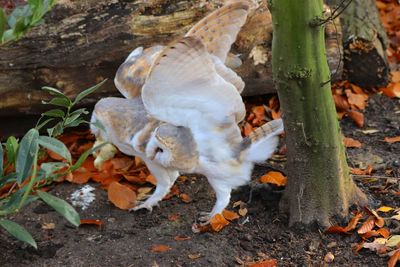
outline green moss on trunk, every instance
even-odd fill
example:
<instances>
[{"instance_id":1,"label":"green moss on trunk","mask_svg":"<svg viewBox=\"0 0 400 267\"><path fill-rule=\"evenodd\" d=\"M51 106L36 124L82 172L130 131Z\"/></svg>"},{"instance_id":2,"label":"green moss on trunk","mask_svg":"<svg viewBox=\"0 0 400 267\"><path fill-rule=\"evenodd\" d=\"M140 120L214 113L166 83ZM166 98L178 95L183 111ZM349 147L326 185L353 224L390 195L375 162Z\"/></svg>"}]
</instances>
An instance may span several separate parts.
<instances>
[{"instance_id":1,"label":"green moss on trunk","mask_svg":"<svg viewBox=\"0 0 400 267\"><path fill-rule=\"evenodd\" d=\"M273 57L272 61L274 77L277 86L285 123L288 152L287 172L289 180L283 200L282 205L290 214L290 225L298 222L308 224L315 221L323 225L328 225L330 219L334 216L346 217L348 213L349 204L366 201L365 197L350 178L333 100L331 95L330 84L330 74L327 62L324 41L324 31L323 26L315 26L315 22L324 19L322 0L295 1L287 0L270 0L270 6L273 17L273 25L274 33L272 49Z\"/></svg>"}]
</instances>

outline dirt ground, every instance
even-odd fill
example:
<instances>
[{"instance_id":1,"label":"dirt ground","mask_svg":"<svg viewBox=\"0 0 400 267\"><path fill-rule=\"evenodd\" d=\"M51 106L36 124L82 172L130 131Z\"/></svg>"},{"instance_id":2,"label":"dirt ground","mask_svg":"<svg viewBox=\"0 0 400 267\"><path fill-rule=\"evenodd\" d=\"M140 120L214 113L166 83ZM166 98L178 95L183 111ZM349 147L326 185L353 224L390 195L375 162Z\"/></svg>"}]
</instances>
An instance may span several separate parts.
<instances>
[{"instance_id":1,"label":"dirt ground","mask_svg":"<svg viewBox=\"0 0 400 267\"><path fill-rule=\"evenodd\" d=\"M315 229L311 232L287 228L287 216L278 213L278 204L282 191L278 188L245 186L232 193L232 202L239 200L248 202L251 190L253 196L248 204L248 221L244 224L245 218L233 222L218 233L194 234L191 228L199 212L210 210L214 200L213 192L204 178L191 175L187 181L178 183L181 192L187 193L193 200L188 204L177 198L164 201L150 213L143 211L131 213L117 209L108 201L106 192L99 188L95 190L96 200L87 210L79 210L82 219L100 219L105 225L100 229L93 225L86 225L76 228L69 224L55 212L40 202L33 203L12 219L22 224L31 232L38 243L38 251L10 237L3 232L0 235L0 266L129 266L237 266L241 260L245 261L257 260L260 256L276 259L279 266L325 266L324 257L329 251L335 256L334 261L328 266L386 266L387 258L383 258L368 250L361 250L359 254L354 254L350 246L360 240L356 235L343 236L325 234L323 229ZM386 144L383 137L400 135L400 114L395 112L400 110L400 102L380 95L376 95L370 98L366 113L366 125L363 129L379 129L377 133L368 135L363 133L346 117L342 122L343 131L346 136L355 138L363 143L362 148L348 149L349 165L355 166L369 162L374 165L374 175L385 176L385 169L392 168L396 177L400 174L400 143ZM380 185L386 183L386 179L379 179L375 182L367 182L357 177L356 181L371 198L376 206L385 205L400 208L400 200L397 196L375 192ZM52 193L67 200L73 191L83 186L65 183L54 186ZM158 244L171 246L171 250L160 253L152 252L151 247ZM264 167L257 167L254 172L254 180L269 170ZM55 229L49 230L41 229L45 223L55 223ZM176 241L175 236L188 236L190 240ZM179 218L174 221L169 220L169 215L179 214Z\"/></svg>"}]
</instances>

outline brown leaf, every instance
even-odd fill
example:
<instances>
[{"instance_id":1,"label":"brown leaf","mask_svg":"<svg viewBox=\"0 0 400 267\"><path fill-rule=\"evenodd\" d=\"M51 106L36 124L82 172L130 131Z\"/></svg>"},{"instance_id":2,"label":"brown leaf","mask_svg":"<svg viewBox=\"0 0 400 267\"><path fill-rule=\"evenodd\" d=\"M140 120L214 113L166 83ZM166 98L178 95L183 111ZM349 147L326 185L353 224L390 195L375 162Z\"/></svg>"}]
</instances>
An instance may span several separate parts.
<instances>
[{"instance_id":1,"label":"brown leaf","mask_svg":"<svg viewBox=\"0 0 400 267\"><path fill-rule=\"evenodd\" d=\"M365 100L367 100L364 95L359 94L355 94L353 93L349 90L345 90L346 94L348 98L348 101L350 105L354 105L357 108L361 110L364 110L366 105Z\"/></svg>"},{"instance_id":2,"label":"brown leaf","mask_svg":"<svg viewBox=\"0 0 400 267\"><path fill-rule=\"evenodd\" d=\"M362 218L363 214L361 212L357 212L346 227L346 231L350 231L356 228L358 221Z\"/></svg>"},{"instance_id":3,"label":"brown leaf","mask_svg":"<svg viewBox=\"0 0 400 267\"><path fill-rule=\"evenodd\" d=\"M287 181L287 179L281 172L271 171L261 177L259 181L262 183L267 183L274 184L278 186L282 186L286 185Z\"/></svg>"},{"instance_id":4,"label":"brown leaf","mask_svg":"<svg viewBox=\"0 0 400 267\"><path fill-rule=\"evenodd\" d=\"M391 82L396 83L400 82L400 71L391 71Z\"/></svg>"},{"instance_id":5,"label":"brown leaf","mask_svg":"<svg viewBox=\"0 0 400 267\"><path fill-rule=\"evenodd\" d=\"M363 246L365 242L366 241L361 241L361 242L352 246L352 248L354 252L355 253L357 254L363 247Z\"/></svg>"},{"instance_id":6,"label":"brown leaf","mask_svg":"<svg viewBox=\"0 0 400 267\"><path fill-rule=\"evenodd\" d=\"M354 110L350 110L349 112L348 110L348 116L354 121L357 126L357 127L362 128L364 125L364 114L360 112Z\"/></svg>"},{"instance_id":7,"label":"brown leaf","mask_svg":"<svg viewBox=\"0 0 400 267\"><path fill-rule=\"evenodd\" d=\"M99 226L97 227L101 229L103 226L103 222L101 220L97 219L81 219L80 221L80 225L94 225Z\"/></svg>"},{"instance_id":8,"label":"brown leaf","mask_svg":"<svg viewBox=\"0 0 400 267\"><path fill-rule=\"evenodd\" d=\"M175 236L174 239L176 241L184 241L192 239L190 238L192 237L181 235L177 235L179 236Z\"/></svg>"},{"instance_id":9,"label":"brown leaf","mask_svg":"<svg viewBox=\"0 0 400 267\"><path fill-rule=\"evenodd\" d=\"M216 214L210 221L210 225L213 231L218 232L222 230L225 226L229 224L229 221L224 218L221 214Z\"/></svg>"},{"instance_id":10,"label":"brown leaf","mask_svg":"<svg viewBox=\"0 0 400 267\"><path fill-rule=\"evenodd\" d=\"M172 214L168 215L168 220L171 221L177 221L179 219L180 215L178 214Z\"/></svg>"},{"instance_id":11,"label":"brown leaf","mask_svg":"<svg viewBox=\"0 0 400 267\"><path fill-rule=\"evenodd\" d=\"M146 178L146 182L148 182L154 185L157 185L157 181L155 177L153 175L149 174Z\"/></svg>"},{"instance_id":12,"label":"brown leaf","mask_svg":"<svg viewBox=\"0 0 400 267\"><path fill-rule=\"evenodd\" d=\"M74 171L73 171L71 176L66 178L68 181L74 183L78 184L82 184L87 183L92 176L92 173L88 171L83 167L81 167Z\"/></svg>"},{"instance_id":13,"label":"brown leaf","mask_svg":"<svg viewBox=\"0 0 400 267\"><path fill-rule=\"evenodd\" d=\"M350 107L347 98L342 95L334 94L333 93L333 97L335 104L335 105L338 111L347 111Z\"/></svg>"},{"instance_id":14,"label":"brown leaf","mask_svg":"<svg viewBox=\"0 0 400 267\"><path fill-rule=\"evenodd\" d=\"M400 136L396 136L394 137L385 137L384 140L385 142L390 143L400 142Z\"/></svg>"},{"instance_id":15,"label":"brown leaf","mask_svg":"<svg viewBox=\"0 0 400 267\"><path fill-rule=\"evenodd\" d=\"M251 267L276 267L277 265L277 260L275 259L267 259L251 264L246 264L246 266Z\"/></svg>"},{"instance_id":16,"label":"brown leaf","mask_svg":"<svg viewBox=\"0 0 400 267\"><path fill-rule=\"evenodd\" d=\"M358 168L352 168L350 169L352 174L359 175L369 175L371 174L373 170L371 165L368 165L366 169L363 170Z\"/></svg>"},{"instance_id":17,"label":"brown leaf","mask_svg":"<svg viewBox=\"0 0 400 267\"><path fill-rule=\"evenodd\" d=\"M388 262L388 267L395 267L397 263L400 258L400 249L397 249L390 258Z\"/></svg>"},{"instance_id":18,"label":"brown leaf","mask_svg":"<svg viewBox=\"0 0 400 267\"><path fill-rule=\"evenodd\" d=\"M332 226L328 228L325 232L327 233L334 234L332 233L348 234L352 234L348 232L349 231L345 229L347 228L341 226L335 225L336 226Z\"/></svg>"},{"instance_id":19,"label":"brown leaf","mask_svg":"<svg viewBox=\"0 0 400 267\"><path fill-rule=\"evenodd\" d=\"M158 244L156 244L152 246L151 251L157 253L161 253L166 252L172 249L172 248L166 245Z\"/></svg>"},{"instance_id":20,"label":"brown leaf","mask_svg":"<svg viewBox=\"0 0 400 267\"><path fill-rule=\"evenodd\" d=\"M400 83L393 83L389 84L386 88L382 88L380 89L383 94L391 98L400 98Z\"/></svg>"},{"instance_id":21,"label":"brown leaf","mask_svg":"<svg viewBox=\"0 0 400 267\"><path fill-rule=\"evenodd\" d=\"M352 234L348 232L356 228L358 222L362 217L363 216L361 212L357 212L354 216L350 221L346 227L336 226L332 226L325 231L328 233L335 233L350 234Z\"/></svg>"},{"instance_id":22,"label":"brown leaf","mask_svg":"<svg viewBox=\"0 0 400 267\"><path fill-rule=\"evenodd\" d=\"M197 259L201 257L201 254L199 253L195 254L188 254L188 258L192 260L193 260Z\"/></svg>"},{"instance_id":23,"label":"brown leaf","mask_svg":"<svg viewBox=\"0 0 400 267\"><path fill-rule=\"evenodd\" d=\"M224 209L222 214L224 218L230 221L232 221L240 218L240 216L235 212Z\"/></svg>"},{"instance_id":24,"label":"brown leaf","mask_svg":"<svg viewBox=\"0 0 400 267\"><path fill-rule=\"evenodd\" d=\"M108 188L108 197L111 202L116 206L121 209L122 209L126 210L134 207L136 200L136 193L130 189L130 188L119 183L114 181L115 182L111 182Z\"/></svg>"},{"instance_id":25,"label":"brown leaf","mask_svg":"<svg viewBox=\"0 0 400 267\"><path fill-rule=\"evenodd\" d=\"M378 229L377 232L384 238L388 238L390 235L390 231L386 228L380 228L382 229Z\"/></svg>"},{"instance_id":26,"label":"brown leaf","mask_svg":"<svg viewBox=\"0 0 400 267\"><path fill-rule=\"evenodd\" d=\"M238 212L240 216L244 217L245 216L246 216L248 212L247 208L240 208Z\"/></svg>"},{"instance_id":27,"label":"brown leaf","mask_svg":"<svg viewBox=\"0 0 400 267\"><path fill-rule=\"evenodd\" d=\"M358 234L364 234L370 231L374 228L375 224L375 218L372 216L371 215L357 231Z\"/></svg>"},{"instance_id":28,"label":"brown leaf","mask_svg":"<svg viewBox=\"0 0 400 267\"><path fill-rule=\"evenodd\" d=\"M364 210L370 215L375 217L375 225L379 227L380 228L382 228L383 227L385 222L384 223L384 219L379 216L375 210L371 209L367 208L369 207L364 207Z\"/></svg>"},{"instance_id":29,"label":"brown leaf","mask_svg":"<svg viewBox=\"0 0 400 267\"><path fill-rule=\"evenodd\" d=\"M360 148L362 146L361 142L352 138L348 137L344 137L343 140L345 147L350 148Z\"/></svg>"},{"instance_id":30,"label":"brown leaf","mask_svg":"<svg viewBox=\"0 0 400 267\"><path fill-rule=\"evenodd\" d=\"M374 242L365 243L363 244L363 248L365 248L369 249L373 251L375 251L379 254L383 254L387 252L387 248L385 245L386 239L382 238L378 238L373 241Z\"/></svg>"},{"instance_id":31,"label":"brown leaf","mask_svg":"<svg viewBox=\"0 0 400 267\"><path fill-rule=\"evenodd\" d=\"M189 195L185 194L186 193L181 193L179 196L181 200L185 203L190 203L192 201Z\"/></svg>"},{"instance_id":32,"label":"brown leaf","mask_svg":"<svg viewBox=\"0 0 400 267\"><path fill-rule=\"evenodd\" d=\"M51 230L55 229L55 223L43 223L42 225L42 229L47 230Z\"/></svg>"}]
</instances>

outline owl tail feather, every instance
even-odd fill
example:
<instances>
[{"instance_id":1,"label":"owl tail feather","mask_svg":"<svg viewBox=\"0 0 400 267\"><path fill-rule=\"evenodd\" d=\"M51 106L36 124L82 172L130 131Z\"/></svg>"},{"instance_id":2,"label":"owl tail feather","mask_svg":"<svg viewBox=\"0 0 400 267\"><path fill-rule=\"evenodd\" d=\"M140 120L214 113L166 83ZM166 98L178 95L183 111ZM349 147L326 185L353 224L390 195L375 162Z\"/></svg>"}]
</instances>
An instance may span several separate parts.
<instances>
[{"instance_id":1,"label":"owl tail feather","mask_svg":"<svg viewBox=\"0 0 400 267\"><path fill-rule=\"evenodd\" d=\"M283 133L284 129L283 123L282 119L276 119L265 124L258 128L252 133L247 137L242 140L241 146L240 159L245 161L252 162L262 162L270 158L276 149L278 145L279 141L279 134Z\"/></svg>"}]
</instances>

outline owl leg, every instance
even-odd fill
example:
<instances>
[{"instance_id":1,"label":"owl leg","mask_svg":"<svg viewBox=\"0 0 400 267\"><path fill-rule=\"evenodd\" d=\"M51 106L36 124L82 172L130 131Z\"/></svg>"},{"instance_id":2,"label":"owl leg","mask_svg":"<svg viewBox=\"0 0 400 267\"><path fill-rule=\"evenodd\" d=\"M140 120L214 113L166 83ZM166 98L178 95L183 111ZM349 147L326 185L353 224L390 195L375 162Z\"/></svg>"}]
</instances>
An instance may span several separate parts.
<instances>
[{"instance_id":1,"label":"owl leg","mask_svg":"<svg viewBox=\"0 0 400 267\"><path fill-rule=\"evenodd\" d=\"M207 213L203 212L199 214L202 216L198 219L202 222L206 224L209 223L210 219L217 214L222 213L223 211L229 203L232 189L231 186L230 186L223 182L219 180L215 179L208 179L209 182L216 194L216 202L211 212Z\"/></svg>"},{"instance_id":2,"label":"owl leg","mask_svg":"<svg viewBox=\"0 0 400 267\"><path fill-rule=\"evenodd\" d=\"M150 211L152 211L153 206L157 205L159 201L160 201L169 193L170 189L179 175L178 171L169 170L163 167L152 162L146 161L146 164L152 174L153 174L157 181L156 189L152 195L145 201L141 203L130 210L135 211L141 209L147 209Z\"/></svg>"}]
</instances>

